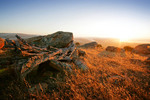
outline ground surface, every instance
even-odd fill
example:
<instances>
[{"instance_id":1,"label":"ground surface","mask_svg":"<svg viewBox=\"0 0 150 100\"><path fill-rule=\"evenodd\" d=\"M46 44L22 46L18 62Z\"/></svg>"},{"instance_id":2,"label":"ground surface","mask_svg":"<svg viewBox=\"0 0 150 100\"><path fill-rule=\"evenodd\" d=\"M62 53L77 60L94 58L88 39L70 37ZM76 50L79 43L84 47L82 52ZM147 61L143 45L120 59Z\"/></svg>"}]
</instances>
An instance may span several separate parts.
<instances>
[{"instance_id":1,"label":"ground surface","mask_svg":"<svg viewBox=\"0 0 150 100\"><path fill-rule=\"evenodd\" d=\"M114 99L118 100L122 99L135 100L149 100L150 98L150 90L149 92L150 86L150 68L149 66L142 63L147 57L144 57L134 54L127 53L123 54L107 52L102 49L94 48L96 49L81 49L87 52L85 56L81 57L85 62L89 69L88 71L83 71L79 69L78 70L76 66L73 66L73 70L72 73L59 73L55 75L55 74L51 72L47 72L43 75L42 76L38 76L34 75L34 71L32 75L36 76L34 77L30 77L29 76L28 81L24 81L24 83L20 83L19 80L12 80L15 76L4 75L4 69L1 69L0 73L1 75L1 79L3 79L3 81L1 81L1 86L0 88L5 88L3 98L24 99L31 98L46 99L50 98L51 99L62 99L67 100L71 99L80 100L98 100L96 99L103 100L114 100ZM36 93L29 93L26 89L27 86L28 88L32 87L32 83L38 83L38 80L48 77L49 78L47 81L48 86L46 92L42 91L42 92L37 91ZM8 83L8 85L4 85L4 83Z\"/></svg>"}]
</instances>

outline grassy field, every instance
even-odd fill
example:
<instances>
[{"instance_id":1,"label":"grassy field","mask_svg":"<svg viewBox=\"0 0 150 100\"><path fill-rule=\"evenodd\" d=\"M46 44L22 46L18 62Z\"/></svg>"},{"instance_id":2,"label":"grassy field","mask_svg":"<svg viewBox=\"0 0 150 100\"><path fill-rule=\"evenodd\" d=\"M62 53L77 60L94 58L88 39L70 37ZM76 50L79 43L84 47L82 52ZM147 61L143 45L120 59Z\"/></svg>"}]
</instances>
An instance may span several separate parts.
<instances>
[{"instance_id":1,"label":"grassy field","mask_svg":"<svg viewBox=\"0 0 150 100\"><path fill-rule=\"evenodd\" d=\"M150 71L149 67L143 64L142 62L138 61L133 61L130 59L137 59L143 61L147 58L134 54L126 53L125 56L120 56L119 52L112 56L108 56L112 54L107 52L106 52L102 49L81 49L86 52L86 55L80 58L86 63L90 70L86 71L79 70L74 64L72 73L64 72L66 73L60 73L54 76L55 75L49 75L49 79L47 81L48 86L46 92L44 92L44 88L42 88L41 84L39 84L41 92L37 91L34 93L30 93L27 91L25 91L24 87L26 87L31 88L31 84L26 81L24 85L15 81L10 84L7 88L7 93L6 91L8 97L12 98L21 99L19 98L26 99L28 98L33 99L33 98L40 99L69 100L122 100L120 99L127 100L149 100L150 98L150 90L149 92L150 86ZM105 52L105 56L101 55L102 52ZM46 75L44 77L44 75L40 78L44 78Z\"/></svg>"}]
</instances>

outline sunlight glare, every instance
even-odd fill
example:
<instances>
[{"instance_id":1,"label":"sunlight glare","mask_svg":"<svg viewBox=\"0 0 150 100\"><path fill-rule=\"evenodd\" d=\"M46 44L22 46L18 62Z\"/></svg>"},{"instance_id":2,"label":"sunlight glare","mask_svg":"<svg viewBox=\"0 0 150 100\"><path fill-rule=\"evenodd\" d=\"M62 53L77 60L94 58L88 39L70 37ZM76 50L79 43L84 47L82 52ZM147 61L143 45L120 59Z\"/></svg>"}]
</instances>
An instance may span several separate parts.
<instances>
[{"instance_id":1,"label":"sunlight glare","mask_svg":"<svg viewBox=\"0 0 150 100\"><path fill-rule=\"evenodd\" d=\"M96 37L101 37L116 38L120 39L120 42L127 41L132 39L141 37L142 35L141 33L145 34L148 33L147 28L144 23L139 20L135 18L126 16L126 18L122 17L114 16L105 17L99 16L100 18L94 16L89 18L80 19L80 24L77 24L75 20L74 21L72 24L79 27L76 27L76 31L75 29L74 31L72 27L70 27L70 30L73 30L74 32L79 34L79 36L83 36ZM68 25L69 26L65 28L67 28L70 26ZM80 34L81 33L83 34Z\"/></svg>"},{"instance_id":2,"label":"sunlight glare","mask_svg":"<svg viewBox=\"0 0 150 100\"><path fill-rule=\"evenodd\" d=\"M132 37L133 36L129 34L131 33L128 33L124 34L118 34L115 36L113 36L117 38L121 41L119 42L128 42Z\"/></svg>"},{"instance_id":3,"label":"sunlight glare","mask_svg":"<svg viewBox=\"0 0 150 100\"><path fill-rule=\"evenodd\" d=\"M129 39L125 38L119 38L120 42L128 42Z\"/></svg>"}]
</instances>

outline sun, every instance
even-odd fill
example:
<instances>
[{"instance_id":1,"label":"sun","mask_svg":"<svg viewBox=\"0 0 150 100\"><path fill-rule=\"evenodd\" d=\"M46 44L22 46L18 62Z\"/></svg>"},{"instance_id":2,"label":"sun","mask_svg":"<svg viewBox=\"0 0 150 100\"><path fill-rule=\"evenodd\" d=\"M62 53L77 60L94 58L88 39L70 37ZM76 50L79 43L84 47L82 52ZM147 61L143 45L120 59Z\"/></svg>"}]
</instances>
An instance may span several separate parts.
<instances>
[{"instance_id":1,"label":"sun","mask_svg":"<svg viewBox=\"0 0 150 100\"><path fill-rule=\"evenodd\" d=\"M120 41L121 42L128 42L130 38L128 35L121 35L117 37Z\"/></svg>"}]
</instances>

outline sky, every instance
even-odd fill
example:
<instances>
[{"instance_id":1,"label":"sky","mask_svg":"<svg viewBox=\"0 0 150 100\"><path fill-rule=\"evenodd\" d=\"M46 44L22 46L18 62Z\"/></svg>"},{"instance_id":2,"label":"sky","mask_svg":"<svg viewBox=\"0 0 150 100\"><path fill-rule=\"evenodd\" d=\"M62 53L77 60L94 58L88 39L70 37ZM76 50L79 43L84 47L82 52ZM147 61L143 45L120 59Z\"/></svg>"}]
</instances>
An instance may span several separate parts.
<instances>
[{"instance_id":1,"label":"sky","mask_svg":"<svg viewBox=\"0 0 150 100\"><path fill-rule=\"evenodd\" d=\"M123 40L136 38L145 39L150 39L150 0L0 0L0 33L22 33L42 35L49 34L53 33L57 31L64 31L73 32L75 37L102 37L115 38L119 38Z\"/></svg>"}]
</instances>

